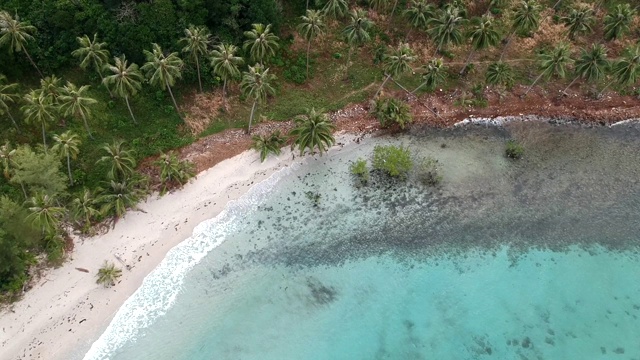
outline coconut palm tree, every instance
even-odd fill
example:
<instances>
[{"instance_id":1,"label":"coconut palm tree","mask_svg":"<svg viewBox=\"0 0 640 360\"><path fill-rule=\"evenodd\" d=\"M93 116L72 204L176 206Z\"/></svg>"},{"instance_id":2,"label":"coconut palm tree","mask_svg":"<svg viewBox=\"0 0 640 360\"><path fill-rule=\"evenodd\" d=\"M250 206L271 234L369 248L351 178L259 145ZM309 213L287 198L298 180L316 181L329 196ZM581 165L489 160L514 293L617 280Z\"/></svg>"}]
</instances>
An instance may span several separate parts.
<instances>
[{"instance_id":1,"label":"coconut palm tree","mask_svg":"<svg viewBox=\"0 0 640 360\"><path fill-rule=\"evenodd\" d=\"M163 90L168 90L177 113L182 118L171 88L175 83L177 79L181 78L182 74L183 61L179 57L177 52L170 53L169 55L165 55L159 45L153 42L152 47L153 47L152 51L143 50L147 60L147 63L141 67L141 70L146 72L147 76L151 85L158 86Z\"/></svg>"},{"instance_id":2,"label":"coconut palm tree","mask_svg":"<svg viewBox=\"0 0 640 360\"><path fill-rule=\"evenodd\" d=\"M250 57L254 62L258 62L261 65L271 57L275 55L275 50L279 48L279 43L278 45L279 38L271 32L271 24L265 25L258 23L256 24L252 24L252 30L244 32L244 36L247 37L243 47L245 51L249 51Z\"/></svg>"},{"instance_id":3,"label":"coconut palm tree","mask_svg":"<svg viewBox=\"0 0 640 360\"><path fill-rule=\"evenodd\" d=\"M128 63L124 54L119 57L114 57L114 65L109 64L105 67L112 74L107 76L103 79L103 83L108 87L113 89L116 94L124 99L134 123L137 123L136 119L131 109L129 101L129 97L136 95L141 88L141 84L143 77L136 64L135 63L129 64Z\"/></svg>"},{"instance_id":4,"label":"coconut palm tree","mask_svg":"<svg viewBox=\"0 0 640 360\"><path fill-rule=\"evenodd\" d=\"M105 261L102 267L98 270L96 283L104 286L105 287L115 286L115 283L122 274L122 270L116 267L114 263Z\"/></svg>"},{"instance_id":5,"label":"coconut palm tree","mask_svg":"<svg viewBox=\"0 0 640 360\"><path fill-rule=\"evenodd\" d=\"M36 90L32 90L22 98L26 104L21 107L21 109L24 115L24 122L31 124L41 124L43 141L45 152L47 148L46 139L46 132L45 130L49 123L53 122L54 120L55 107L51 102L50 98L44 95L42 91Z\"/></svg>"},{"instance_id":6,"label":"coconut palm tree","mask_svg":"<svg viewBox=\"0 0 640 360\"><path fill-rule=\"evenodd\" d=\"M68 82L63 88L62 94L59 96L60 110L66 116L79 116L83 121L84 125L89 137L93 139L87 120L91 115L90 106L98 102L94 99L86 95L90 87L89 85L85 85L78 88L73 83Z\"/></svg>"},{"instance_id":7,"label":"coconut palm tree","mask_svg":"<svg viewBox=\"0 0 640 360\"><path fill-rule=\"evenodd\" d=\"M184 30L185 36L184 38L180 39L180 42L185 45L182 51L188 54L193 61L195 61L198 77L199 88L201 93L203 92L201 78L200 65L199 61L202 56L208 53L208 47L211 42L211 35L208 29L204 26L199 26L197 27L192 25Z\"/></svg>"},{"instance_id":8,"label":"coconut palm tree","mask_svg":"<svg viewBox=\"0 0 640 360\"><path fill-rule=\"evenodd\" d=\"M107 154L99 159L97 163L105 162L105 163L109 164L110 168L108 172L108 178L116 180L126 180L133 175L136 162L131 150L126 149L122 140L117 140L110 144L106 144L101 147Z\"/></svg>"},{"instance_id":9,"label":"coconut palm tree","mask_svg":"<svg viewBox=\"0 0 640 360\"><path fill-rule=\"evenodd\" d=\"M376 99L386 83L390 78L395 77L411 69L410 65L415 59L414 53L407 43L400 43L398 47L392 50L384 56L384 69L386 77L374 96Z\"/></svg>"},{"instance_id":10,"label":"coconut palm tree","mask_svg":"<svg viewBox=\"0 0 640 360\"><path fill-rule=\"evenodd\" d=\"M267 136L259 135L255 135L252 137L253 143L252 148L258 151L260 155L261 162L265 162L264 161L270 153L276 155L280 155L281 151L281 147L286 143L286 139L279 130L274 132Z\"/></svg>"},{"instance_id":11,"label":"coconut palm tree","mask_svg":"<svg viewBox=\"0 0 640 360\"><path fill-rule=\"evenodd\" d=\"M429 91L433 91L435 87L444 82L446 78L446 68L444 65L442 58L432 58L427 65L423 66L424 71L422 77L424 81L415 89L410 93L413 94L425 85Z\"/></svg>"},{"instance_id":12,"label":"coconut palm tree","mask_svg":"<svg viewBox=\"0 0 640 360\"><path fill-rule=\"evenodd\" d=\"M302 22L298 26L298 30L308 43L307 45L306 58L306 74L307 80L309 77L309 54L312 40L316 37L324 33L325 26L323 20L323 16L321 12L316 10L307 10L305 15L301 17Z\"/></svg>"},{"instance_id":13,"label":"coconut palm tree","mask_svg":"<svg viewBox=\"0 0 640 360\"><path fill-rule=\"evenodd\" d=\"M504 62L499 61L489 65L486 74L485 78L487 83L493 85L497 85L504 86L508 88L514 83L514 76L512 67L508 64Z\"/></svg>"},{"instance_id":14,"label":"coconut palm tree","mask_svg":"<svg viewBox=\"0 0 640 360\"><path fill-rule=\"evenodd\" d=\"M0 146L0 160L2 163L3 171L3 175L8 181L11 177L10 169L13 164L12 157L16 154L16 149L13 149L9 141L6 141L4 145Z\"/></svg>"},{"instance_id":15,"label":"coconut palm tree","mask_svg":"<svg viewBox=\"0 0 640 360\"><path fill-rule=\"evenodd\" d=\"M119 180L109 180L109 187L95 200L102 205L100 212L105 216L111 214L115 214L116 218L120 218L125 214L127 209L134 207L142 197L143 193L138 187L139 183L135 179Z\"/></svg>"},{"instance_id":16,"label":"coconut palm tree","mask_svg":"<svg viewBox=\"0 0 640 360\"><path fill-rule=\"evenodd\" d=\"M348 69L350 62L352 52L354 47L360 46L367 42L371 39L369 32L374 23L367 17L367 12L359 9L354 9L349 13L350 21L348 25L343 29L342 34L349 45L349 49L347 61L347 69Z\"/></svg>"},{"instance_id":17,"label":"coconut palm tree","mask_svg":"<svg viewBox=\"0 0 640 360\"><path fill-rule=\"evenodd\" d=\"M480 18L474 19L472 27L468 35L471 39L472 49L469 54L462 69L460 71L460 75L464 74L470 62L475 51L484 49L491 47L496 46L500 40L500 36L490 15L484 15Z\"/></svg>"},{"instance_id":18,"label":"coconut palm tree","mask_svg":"<svg viewBox=\"0 0 640 360\"><path fill-rule=\"evenodd\" d=\"M62 79L54 75L51 75L40 79L40 91L43 95L49 99L52 104L58 104L58 99L62 92Z\"/></svg>"},{"instance_id":19,"label":"coconut palm tree","mask_svg":"<svg viewBox=\"0 0 640 360\"><path fill-rule=\"evenodd\" d=\"M515 11L515 15L511 26L512 30L508 37L501 54L500 60L501 62L514 34L519 33L524 34L533 32L537 30L539 26L541 6L534 0L521 0Z\"/></svg>"},{"instance_id":20,"label":"coconut palm tree","mask_svg":"<svg viewBox=\"0 0 640 360\"><path fill-rule=\"evenodd\" d=\"M195 176L195 172L194 165L188 161L181 161L177 156L175 152L172 151L166 154L161 154L159 158L153 163L160 168L160 177L164 190L172 183L177 183L181 186L185 184L189 179Z\"/></svg>"},{"instance_id":21,"label":"coconut palm tree","mask_svg":"<svg viewBox=\"0 0 640 360\"><path fill-rule=\"evenodd\" d=\"M570 54L570 50L568 44L559 44L550 52L545 52L540 55L540 68L541 72L524 94L525 97L542 77L548 78L555 75L559 78L564 78L566 74L566 68L572 61Z\"/></svg>"},{"instance_id":22,"label":"coconut palm tree","mask_svg":"<svg viewBox=\"0 0 640 360\"><path fill-rule=\"evenodd\" d=\"M10 111L10 105L16 102L20 98L18 91L17 92L18 84L16 83L8 84L6 76L0 73L0 115L7 114L10 119L15 127L19 130L18 126Z\"/></svg>"},{"instance_id":23,"label":"coconut palm tree","mask_svg":"<svg viewBox=\"0 0 640 360\"><path fill-rule=\"evenodd\" d=\"M239 48L234 45L224 43L217 46L212 50L210 60L214 72L223 79L223 100L226 106L226 92L227 82L240 77L239 67L245 62L241 57L235 55Z\"/></svg>"},{"instance_id":24,"label":"coconut palm tree","mask_svg":"<svg viewBox=\"0 0 640 360\"><path fill-rule=\"evenodd\" d=\"M613 64L612 69L613 80L602 89L598 96L601 97L605 90L615 83L622 86L627 87L635 85L640 79L640 46L637 45L626 49L623 53L622 57Z\"/></svg>"},{"instance_id":25,"label":"coconut palm tree","mask_svg":"<svg viewBox=\"0 0 640 360\"><path fill-rule=\"evenodd\" d=\"M269 68L265 69L258 63L252 67L250 66L248 71L243 74L241 85L242 90L246 97L253 99L253 103L249 121L247 133L250 133L251 129L251 125L254 117L256 106L257 104L265 102L268 95L275 95L275 90L271 84L276 78L276 76L269 73Z\"/></svg>"},{"instance_id":26,"label":"coconut palm tree","mask_svg":"<svg viewBox=\"0 0 640 360\"><path fill-rule=\"evenodd\" d=\"M607 58L607 49L601 44L593 44L590 49L582 49L580 57L575 61L575 72L576 76L568 86L563 91L566 95L566 91L572 86L574 82L580 78L584 78L589 82L594 82L603 79L606 75L606 73L610 66L609 60Z\"/></svg>"},{"instance_id":27,"label":"coconut palm tree","mask_svg":"<svg viewBox=\"0 0 640 360\"><path fill-rule=\"evenodd\" d=\"M442 47L448 44L458 44L462 43L463 39L461 28L464 22L464 19L461 15L458 7L453 6L443 9L436 17L429 19L428 24L429 28L428 30L429 34L433 39L436 44L436 48L434 56L440 51Z\"/></svg>"},{"instance_id":28,"label":"coconut palm tree","mask_svg":"<svg viewBox=\"0 0 640 360\"><path fill-rule=\"evenodd\" d=\"M629 31L629 27L636 13L635 9L632 9L630 4L619 4L614 7L613 11L607 14L604 19L604 37L607 41L621 38Z\"/></svg>"},{"instance_id":29,"label":"coconut palm tree","mask_svg":"<svg viewBox=\"0 0 640 360\"><path fill-rule=\"evenodd\" d=\"M73 199L71 204L72 206L74 219L79 222L81 219L84 231L87 231L89 229L93 219L95 219L100 213L96 207L96 199L92 191L85 188L80 196Z\"/></svg>"},{"instance_id":30,"label":"coconut palm tree","mask_svg":"<svg viewBox=\"0 0 640 360\"><path fill-rule=\"evenodd\" d=\"M26 44L33 39L32 33L36 32L36 28L34 26L23 24L16 13L15 19L6 11L0 11L0 46L8 45L10 54L12 51L19 52L23 51L32 65L37 71L41 78L44 76L31 57L26 47Z\"/></svg>"},{"instance_id":31,"label":"coconut palm tree","mask_svg":"<svg viewBox=\"0 0 640 360\"><path fill-rule=\"evenodd\" d=\"M575 35L586 34L593 32L592 25L595 20L593 10L585 6L580 6L582 7L572 8L567 16L562 18L563 23L564 22L568 29L569 38L572 40L577 36Z\"/></svg>"},{"instance_id":32,"label":"coconut palm tree","mask_svg":"<svg viewBox=\"0 0 640 360\"><path fill-rule=\"evenodd\" d=\"M69 178L71 187L73 185L73 180L70 163L70 158L76 159L79 152L79 146L81 142L78 135L69 130L59 135L54 135L53 138L56 144L52 147L52 151L66 157Z\"/></svg>"},{"instance_id":33,"label":"coconut palm tree","mask_svg":"<svg viewBox=\"0 0 640 360\"><path fill-rule=\"evenodd\" d=\"M110 53L106 48L108 43L104 42L99 42L96 34L93 35L93 40L86 35L82 37L77 37L77 41L80 45L80 47L72 52L72 56L79 58L81 60L80 67L85 70L90 67L93 67L97 72L100 77L102 83L104 83L104 78L102 70L109 61ZM111 90L107 88L111 96Z\"/></svg>"},{"instance_id":34,"label":"coconut palm tree","mask_svg":"<svg viewBox=\"0 0 640 360\"><path fill-rule=\"evenodd\" d=\"M331 123L326 113L318 112L313 108L306 111L306 116L295 118L296 127L289 133L294 139L293 145L297 145L300 150L300 156L302 156L307 148L312 152L317 147L320 155L336 142L331 132L335 129L335 125Z\"/></svg>"},{"instance_id":35,"label":"coconut palm tree","mask_svg":"<svg viewBox=\"0 0 640 360\"><path fill-rule=\"evenodd\" d=\"M43 234L48 235L53 235L58 232L60 223L67 212L64 207L57 206L55 199L49 195L38 192L34 196L27 200L25 204L29 212L29 214L26 219L31 222L37 227L41 229Z\"/></svg>"},{"instance_id":36,"label":"coconut palm tree","mask_svg":"<svg viewBox=\"0 0 640 360\"><path fill-rule=\"evenodd\" d=\"M419 29L427 29L428 20L435 16L436 12L435 6L429 3L425 0L411 0L411 1L407 9L403 12L404 16L408 19L412 27L410 29L405 38L406 39L408 38L410 33L414 28Z\"/></svg>"},{"instance_id":37,"label":"coconut palm tree","mask_svg":"<svg viewBox=\"0 0 640 360\"><path fill-rule=\"evenodd\" d=\"M412 122L411 108L404 102L394 98L388 98L386 99L379 99L375 101L375 106L373 112L380 122L381 126L386 128L395 124L398 124L401 129L404 129L408 124Z\"/></svg>"},{"instance_id":38,"label":"coconut palm tree","mask_svg":"<svg viewBox=\"0 0 640 360\"><path fill-rule=\"evenodd\" d=\"M324 6L323 5L322 11L325 15L330 16L336 19L344 17L348 11L348 4L346 0L327 0Z\"/></svg>"}]
</instances>

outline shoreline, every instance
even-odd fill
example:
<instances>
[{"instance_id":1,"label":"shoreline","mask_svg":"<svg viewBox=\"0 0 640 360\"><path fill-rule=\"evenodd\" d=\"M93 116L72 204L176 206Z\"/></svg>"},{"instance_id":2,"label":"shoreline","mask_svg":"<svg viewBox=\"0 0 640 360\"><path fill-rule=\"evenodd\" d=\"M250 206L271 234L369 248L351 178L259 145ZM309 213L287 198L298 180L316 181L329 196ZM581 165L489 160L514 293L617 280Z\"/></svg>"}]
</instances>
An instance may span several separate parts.
<instances>
[{"instance_id":1,"label":"shoreline","mask_svg":"<svg viewBox=\"0 0 640 360\"><path fill-rule=\"evenodd\" d=\"M75 248L69 259L60 268L47 270L22 299L0 312L0 360L37 359L81 359L107 327L120 307L140 286L145 277L155 269L165 257L168 251L191 236L197 225L220 214L231 200L236 200L246 193L253 184L266 179L278 170L306 159L292 155L287 146L279 157L270 157L261 164L257 152L248 149L250 142L240 129L231 129L224 132L206 137L180 150L181 156L195 162L199 171L198 178L183 187L161 197L153 194L137 207L143 211L130 211L107 233L84 239L74 238ZM475 111L450 105L440 106L444 96L429 95L419 99L409 99L415 119L413 126L422 125L453 128L462 125L504 125L496 119L523 120L524 116L510 104L505 111L497 111L498 103ZM358 143L361 138L373 133L392 133L393 129L382 131L377 120L367 112L365 104L358 103L332 113L331 117L337 125L336 145L346 142ZM582 111L591 111L598 116L582 118L578 123L611 126L636 120L640 117L640 101L635 100L633 105L620 112L613 107L607 121L603 121L602 114L608 106L586 107ZM105 289L95 283L95 274L105 260L112 261L124 271L116 287ZM291 121L257 123L254 133L268 133L274 130L289 129ZM534 102L521 104L532 111L521 110L531 118L548 121L559 117L541 110L533 111ZM426 102L438 108L438 117L427 111ZM567 109L566 118L581 118ZM82 272L77 268L88 269L89 273ZM629 120L621 120L620 115L625 116ZM493 110L494 116L485 115Z\"/></svg>"},{"instance_id":2,"label":"shoreline","mask_svg":"<svg viewBox=\"0 0 640 360\"><path fill-rule=\"evenodd\" d=\"M305 157L293 156L287 147L279 157L271 156L261 164L257 151L248 150L220 162L207 170L200 172L196 178L182 188L160 197L156 193L138 205L139 211L130 211L106 233L83 239L74 237L75 249L61 267L45 271L23 298L0 312L0 360L36 359L57 360L82 359L93 343L100 337L124 302L139 288L143 281L162 261L170 250L190 237L197 225L220 214L227 206L230 201L239 199L255 184L268 178L277 171L305 161ZM105 288L95 282L97 271L105 260L112 261L124 271L115 287ZM336 144L353 141L356 137L338 134ZM88 274L77 268L89 270Z\"/></svg>"}]
</instances>

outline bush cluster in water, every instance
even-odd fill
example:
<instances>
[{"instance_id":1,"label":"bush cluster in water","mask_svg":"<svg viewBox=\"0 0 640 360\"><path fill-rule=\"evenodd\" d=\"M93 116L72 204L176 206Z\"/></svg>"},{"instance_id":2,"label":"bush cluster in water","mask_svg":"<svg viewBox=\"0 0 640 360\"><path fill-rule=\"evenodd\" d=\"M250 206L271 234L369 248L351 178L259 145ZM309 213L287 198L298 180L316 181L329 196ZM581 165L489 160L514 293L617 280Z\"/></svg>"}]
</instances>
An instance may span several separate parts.
<instances>
[{"instance_id":1,"label":"bush cluster in water","mask_svg":"<svg viewBox=\"0 0 640 360\"><path fill-rule=\"evenodd\" d=\"M506 144L505 151L506 156L513 159L518 159L522 158L524 154L524 150L523 146L514 140L508 140Z\"/></svg>"},{"instance_id":2,"label":"bush cluster in water","mask_svg":"<svg viewBox=\"0 0 640 360\"><path fill-rule=\"evenodd\" d=\"M373 169L378 170L391 177L405 179L412 173L419 181L428 186L435 186L441 182L442 176L438 174L437 160L431 157L416 158L412 157L409 149L401 146L384 146L378 145L374 148L373 159ZM350 172L354 175L361 185L366 185L370 178L370 173L365 159L360 158L350 165Z\"/></svg>"},{"instance_id":3,"label":"bush cluster in water","mask_svg":"<svg viewBox=\"0 0 640 360\"><path fill-rule=\"evenodd\" d=\"M413 168L414 164L409 149L401 146L384 146L378 145L374 147L373 164L373 168L376 170L380 170L393 177L406 178L408 174Z\"/></svg>"},{"instance_id":4,"label":"bush cluster in water","mask_svg":"<svg viewBox=\"0 0 640 360\"><path fill-rule=\"evenodd\" d=\"M366 160L361 158L359 158L355 163L351 164L350 168L350 172L357 177L361 184L367 184L370 178L370 175Z\"/></svg>"},{"instance_id":5,"label":"bush cluster in water","mask_svg":"<svg viewBox=\"0 0 640 360\"><path fill-rule=\"evenodd\" d=\"M437 163L439 162L437 160L431 157L425 157L418 160L416 166L416 175L419 181L426 185L430 186L434 186L440 183L443 177L438 173Z\"/></svg>"}]
</instances>

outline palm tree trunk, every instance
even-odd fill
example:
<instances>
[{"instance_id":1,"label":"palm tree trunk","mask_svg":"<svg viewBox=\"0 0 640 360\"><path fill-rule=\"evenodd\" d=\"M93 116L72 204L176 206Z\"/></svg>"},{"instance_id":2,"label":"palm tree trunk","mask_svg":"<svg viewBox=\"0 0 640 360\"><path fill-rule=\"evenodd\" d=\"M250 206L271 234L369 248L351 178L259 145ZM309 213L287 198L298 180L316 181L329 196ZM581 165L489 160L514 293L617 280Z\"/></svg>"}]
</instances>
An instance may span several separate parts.
<instances>
[{"instance_id":1,"label":"palm tree trunk","mask_svg":"<svg viewBox=\"0 0 640 360\"><path fill-rule=\"evenodd\" d=\"M81 111L81 116L83 120L84 124L85 127L90 138L93 139L93 137L92 135L89 127L87 121L85 114L82 112Z\"/></svg>"},{"instance_id":2,"label":"palm tree trunk","mask_svg":"<svg viewBox=\"0 0 640 360\"><path fill-rule=\"evenodd\" d=\"M439 42L434 53L433 57L434 57L438 54L440 50L442 45L442 41L439 41Z\"/></svg>"},{"instance_id":3,"label":"palm tree trunk","mask_svg":"<svg viewBox=\"0 0 640 360\"><path fill-rule=\"evenodd\" d=\"M421 83L417 88L416 88L411 92L409 93L412 95L426 84L426 82Z\"/></svg>"},{"instance_id":4,"label":"palm tree trunk","mask_svg":"<svg viewBox=\"0 0 640 360\"><path fill-rule=\"evenodd\" d=\"M600 99L605 91L607 89L616 81L614 80L610 82L598 93L598 94L597 98Z\"/></svg>"},{"instance_id":5,"label":"palm tree trunk","mask_svg":"<svg viewBox=\"0 0 640 360\"><path fill-rule=\"evenodd\" d=\"M348 57L346 67L345 73L347 73L349 68L351 55L352 55L352 51L353 47L351 46L350 45L348 53Z\"/></svg>"},{"instance_id":6,"label":"palm tree trunk","mask_svg":"<svg viewBox=\"0 0 640 360\"><path fill-rule=\"evenodd\" d=\"M575 82L576 81L578 80L580 76L577 76L577 77L573 79L571 83L562 91L563 94L567 95L566 92Z\"/></svg>"},{"instance_id":7,"label":"palm tree trunk","mask_svg":"<svg viewBox=\"0 0 640 360\"><path fill-rule=\"evenodd\" d=\"M247 134L250 134L252 121L254 116L254 112L256 107L257 101L257 99L255 99L253 104L250 116L250 120L249 122Z\"/></svg>"},{"instance_id":8,"label":"palm tree trunk","mask_svg":"<svg viewBox=\"0 0 640 360\"><path fill-rule=\"evenodd\" d=\"M507 41L501 53L499 61L502 61L504 55L508 46L509 46L511 39L515 32L515 30L511 32L507 38Z\"/></svg>"},{"instance_id":9,"label":"palm tree trunk","mask_svg":"<svg viewBox=\"0 0 640 360\"><path fill-rule=\"evenodd\" d=\"M203 91L203 90L202 86L200 70L199 61L198 57L196 56L195 58L197 70L198 76L199 87L201 94Z\"/></svg>"},{"instance_id":10,"label":"palm tree trunk","mask_svg":"<svg viewBox=\"0 0 640 360\"><path fill-rule=\"evenodd\" d=\"M554 5L552 8L555 10L557 7L562 1L563 0L558 0Z\"/></svg>"},{"instance_id":11,"label":"palm tree trunk","mask_svg":"<svg viewBox=\"0 0 640 360\"><path fill-rule=\"evenodd\" d=\"M524 94L524 96L526 96L539 80L544 74L544 72L542 72L535 80L532 84L527 90Z\"/></svg>"},{"instance_id":12,"label":"palm tree trunk","mask_svg":"<svg viewBox=\"0 0 640 360\"><path fill-rule=\"evenodd\" d=\"M24 182L20 182L21 188L25 197L25 199L29 199L28 198L25 187L23 183Z\"/></svg>"},{"instance_id":13,"label":"palm tree trunk","mask_svg":"<svg viewBox=\"0 0 640 360\"><path fill-rule=\"evenodd\" d=\"M19 132L19 130L20 130L14 118L11 114L8 108L6 112L7 113L13 124Z\"/></svg>"},{"instance_id":14,"label":"palm tree trunk","mask_svg":"<svg viewBox=\"0 0 640 360\"><path fill-rule=\"evenodd\" d=\"M68 173L70 181L71 186L73 186L73 180L71 170L70 164L70 160L69 153L66 154L67 161Z\"/></svg>"},{"instance_id":15,"label":"palm tree trunk","mask_svg":"<svg viewBox=\"0 0 640 360\"><path fill-rule=\"evenodd\" d=\"M396 8L398 4L398 0L395 0L390 17L390 22L394 21L393 20L393 16L395 12Z\"/></svg>"},{"instance_id":16,"label":"palm tree trunk","mask_svg":"<svg viewBox=\"0 0 640 360\"><path fill-rule=\"evenodd\" d=\"M42 79L44 76L40 70L32 59L30 55L25 47L23 47L25 54L28 58L32 65L37 71Z\"/></svg>"},{"instance_id":17,"label":"palm tree trunk","mask_svg":"<svg viewBox=\"0 0 640 360\"><path fill-rule=\"evenodd\" d=\"M406 34L404 40L404 42L407 42L410 35L413 29L413 26L411 26L409 30Z\"/></svg>"},{"instance_id":18,"label":"palm tree trunk","mask_svg":"<svg viewBox=\"0 0 640 360\"><path fill-rule=\"evenodd\" d=\"M391 77L391 74L388 74L383 82L379 88L374 96L374 99L376 99L386 83Z\"/></svg>"},{"instance_id":19,"label":"palm tree trunk","mask_svg":"<svg viewBox=\"0 0 640 360\"><path fill-rule=\"evenodd\" d=\"M428 105L418 100L424 106L439 119L443 120L442 117L429 106L426 106ZM399 87L406 92L411 95L413 95L413 93L409 92L408 89L407 89L396 81L396 80L392 78L391 80Z\"/></svg>"},{"instance_id":20,"label":"palm tree trunk","mask_svg":"<svg viewBox=\"0 0 640 360\"><path fill-rule=\"evenodd\" d=\"M473 55L476 49L474 47L469 54L465 62L465 64L461 70L460 69L459 75L462 76L466 69L469 65Z\"/></svg>"},{"instance_id":21,"label":"palm tree trunk","mask_svg":"<svg viewBox=\"0 0 640 360\"><path fill-rule=\"evenodd\" d=\"M43 140L45 155L47 152L46 136L45 133L45 124L43 120L41 123L41 124Z\"/></svg>"},{"instance_id":22,"label":"palm tree trunk","mask_svg":"<svg viewBox=\"0 0 640 360\"><path fill-rule=\"evenodd\" d=\"M94 65L99 75L101 80L101 83L108 91L111 99L112 98L114 97L112 91L111 93L111 89L104 83L104 77L100 68L96 62L94 60Z\"/></svg>"},{"instance_id":23,"label":"palm tree trunk","mask_svg":"<svg viewBox=\"0 0 640 360\"><path fill-rule=\"evenodd\" d=\"M309 56L311 41L311 39L309 39L307 48L306 59L306 78L308 81L309 77Z\"/></svg>"},{"instance_id":24,"label":"palm tree trunk","mask_svg":"<svg viewBox=\"0 0 640 360\"><path fill-rule=\"evenodd\" d=\"M225 108L226 111L227 104L226 93L226 89L227 81L226 76L223 82L223 105Z\"/></svg>"},{"instance_id":25,"label":"palm tree trunk","mask_svg":"<svg viewBox=\"0 0 640 360\"><path fill-rule=\"evenodd\" d=\"M178 107L174 96L172 92L171 88L166 80L165 83L172 99L174 106L179 117L184 121L184 120L180 114L179 112L179 108Z\"/></svg>"},{"instance_id":26,"label":"palm tree trunk","mask_svg":"<svg viewBox=\"0 0 640 360\"><path fill-rule=\"evenodd\" d=\"M137 121L133 113L128 100L128 96L125 96L125 101L131 116L135 124L137 124Z\"/></svg>"},{"instance_id":27,"label":"palm tree trunk","mask_svg":"<svg viewBox=\"0 0 640 360\"><path fill-rule=\"evenodd\" d=\"M307 0L306 3L306 10L308 10L309 6L309 0Z\"/></svg>"}]
</instances>

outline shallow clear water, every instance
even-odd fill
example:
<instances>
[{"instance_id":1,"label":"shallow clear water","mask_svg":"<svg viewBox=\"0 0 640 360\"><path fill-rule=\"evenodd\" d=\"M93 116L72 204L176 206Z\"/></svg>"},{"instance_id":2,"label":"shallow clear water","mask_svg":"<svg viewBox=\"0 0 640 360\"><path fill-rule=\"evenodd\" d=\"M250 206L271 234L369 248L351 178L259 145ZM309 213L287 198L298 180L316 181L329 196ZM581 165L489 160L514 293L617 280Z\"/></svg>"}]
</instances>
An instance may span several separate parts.
<instances>
[{"instance_id":1,"label":"shallow clear water","mask_svg":"<svg viewBox=\"0 0 640 360\"><path fill-rule=\"evenodd\" d=\"M632 126L601 130L543 124L511 124L506 129L476 128L438 132L427 130L392 138L373 139L281 172L255 189L221 216L198 227L193 238L174 250L121 310L100 340L95 343L86 359L490 359L640 359L640 234L640 157L639 130ZM426 187L413 180L392 183L375 174L371 185L358 188L348 172L348 165L359 157L369 157L374 145L387 143L404 144L417 156L432 156L439 160L444 183L438 188ZM527 148L526 159L514 163L503 157L504 138L512 136ZM322 195L317 205L307 197L306 191Z\"/></svg>"}]
</instances>

